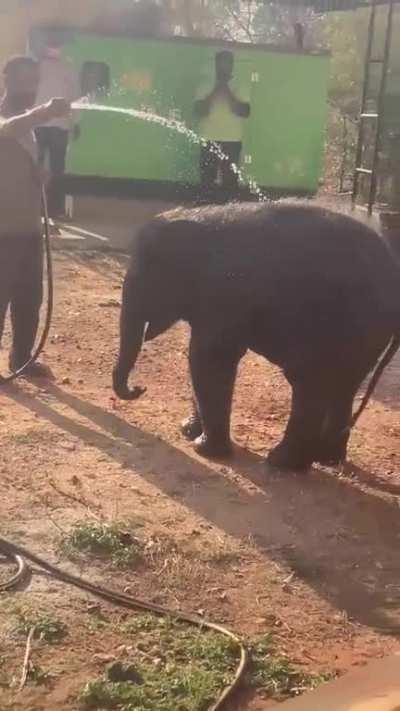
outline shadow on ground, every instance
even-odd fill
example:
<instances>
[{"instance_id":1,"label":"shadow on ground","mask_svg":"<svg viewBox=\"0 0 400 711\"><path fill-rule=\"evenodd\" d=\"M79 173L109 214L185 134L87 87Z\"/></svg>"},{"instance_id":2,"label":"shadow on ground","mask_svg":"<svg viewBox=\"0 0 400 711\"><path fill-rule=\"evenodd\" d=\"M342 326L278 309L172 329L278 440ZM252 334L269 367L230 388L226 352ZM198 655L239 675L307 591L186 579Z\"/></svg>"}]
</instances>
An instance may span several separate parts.
<instances>
[{"instance_id":1,"label":"shadow on ground","mask_svg":"<svg viewBox=\"0 0 400 711\"><path fill-rule=\"evenodd\" d=\"M28 395L15 385L8 388L7 395L20 405L85 443L99 450L159 489L230 535L240 539L251 537L260 552L275 560L289 564L298 576L352 619L390 634L400 632L400 516L397 501L380 492L379 472L359 472L376 491L365 492L353 485L349 480L334 473L315 470L307 475L300 476L268 472L259 457L238 449L235 458L228 464L234 471L230 477L180 450L132 426L118 416L51 385L47 391L61 403L95 425L99 431L59 412L38 396Z\"/></svg>"}]
</instances>

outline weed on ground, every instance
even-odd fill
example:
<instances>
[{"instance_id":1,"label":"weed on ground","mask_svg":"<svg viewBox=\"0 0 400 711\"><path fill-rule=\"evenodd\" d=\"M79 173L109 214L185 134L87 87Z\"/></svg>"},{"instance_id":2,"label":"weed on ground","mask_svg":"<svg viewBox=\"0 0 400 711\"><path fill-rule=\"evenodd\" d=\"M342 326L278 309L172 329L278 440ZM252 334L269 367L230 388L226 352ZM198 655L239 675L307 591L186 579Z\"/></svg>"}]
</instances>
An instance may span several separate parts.
<instances>
[{"instance_id":1,"label":"weed on ground","mask_svg":"<svg viewBox=\"0 0 400 711\"><path fill-rule=\"evenodd\" d=\"M108 559L115 567L131 567L141 560L141 547L139 541L129 533L123 525L115 522L111 523L84 521L76 523L70 532L62 538L61 546L62 552L73 560L79 554L85 554L97 558Z\"/></svg>"},{"instance_id":2,"label":"weed on ground","mask_svg":"<svg viewBox=\"0 0 400 711\"><path fill-rule=\"evenodd\" d=\"M129 654L126 662L117 662L109 665L102 677L88 682L79 695L80 706L86 711L93 709L118 709L125 711L205 711L217 698L225 687L233 681L235 671L238 664L239 650L234 641L217 633L193 628L169 618L158 618L151 615L137 615L120 625L120 630L127 639ZM308 675L295 669L286 658L274 654L272 638L266 637L250 645L252 660L246 674L245 685L263 691L268 697L281 699L296 695L313 688L325 679L320 676Z\"/></svg>"},{"instance_id":3,"label":"weed on ground","mask_svg":"<svg viewBox=\"0 0 400 711\"><path fill-rule=\"evenodd\" d=\"M14 615L16 619L16 623L12 628L12 634L21 637L27 637L32 629L34 629L34 639L41 641L48 644L56 644L62 641L68 634L67 626L61 620L46 614L42 615L36 612L19 608L14 608Z\"/></svg>"},{"instance_id":4,"label":"weed on ground","mask_svg":"<svg viewBox=\"0 0 400 711\"><path fill-rule=\"evenodd\" d=\"M298 695L308 690L312 690L321 684L333 678L333 674L310 674L296 668L286 657L277 655L274 651L273 639L271 635L266 635L251 646L251 668L247 680L249 685L263 691L267 696L280 699Z\"/></svg>"}]
</instances>

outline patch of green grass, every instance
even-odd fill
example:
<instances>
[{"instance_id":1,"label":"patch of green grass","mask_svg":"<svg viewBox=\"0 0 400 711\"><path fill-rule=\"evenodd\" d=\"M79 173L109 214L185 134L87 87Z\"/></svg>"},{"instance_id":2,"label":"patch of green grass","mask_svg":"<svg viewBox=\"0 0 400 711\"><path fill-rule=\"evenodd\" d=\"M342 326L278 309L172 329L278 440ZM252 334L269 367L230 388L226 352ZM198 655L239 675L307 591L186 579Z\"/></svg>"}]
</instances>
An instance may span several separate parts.
<instances>
[{"instance_id":1,"label":"patch of green grass","mask_svg":"<svg viewBox=\"0 0 400 711\"><path fill-rule=\"evenodd\" d=\"M134 664L118 662L111 665L103 677L89 682L82 691L79 698L82 710L89 711L93 709L116 709L124 711L205 711L217 699L223 688L231 682L238 662L239 651L233 640L216 633L187 626L171 618L159 618L146 614L133 616L119 627L133 648L132 657ZM245 684L264 691L268 696L278 699L294 696L314 687L326 679L321 676L307 674L295 668L286 658L278 656L274 653L271 636L266 636L252 645L252 661L246 676Z\"/></svg>"},{"instance_id":2,"label":"patch of green grass","mask_svg":"<svg viewBox=\"0 0 400 711\"><path fill-rule=\"evenodd\" d=\"M116 523L90 522L84 521L76 524L62 542L62 551L73 559L77 553L83 553L99 558L110 559L113 565L117 567L130 567L141 559L141 551L139 542L125 530L123 526Z\"/></svg>"},{"instance_id":3,"label":"patch of green grass","mask_svg":"<svg viewBox=\"0 0 400 711\"><path fill-rule=\"evenodd\" d=\"M29 668L27 678L28 682L37 686L43 686L49 683L55 676L38 665L31 665ZM6 673L2 674L0 668L0 687L7 688L12 686L11 678L7 678L5 674Z\"/></svg>"},{"instance_id":4,"label":"patch of green grass","mask_svg":"<svg viewBox=\"0 0 400 711\"><path fill-rule=\"evenodd\" d=\"M67 634L67 627L62 621L48 615L42 615L29 611L18 609L14 612L17 618L17 622L13 629L14 634L21 636L27 637L31 629L35 628L34 638L49 644L56 644L62 641Z\"/></svg>"},{"instance_id":5,"label":"patch of green grass","mask_svg":"<svg viewBox=\"0 0 400 711\"><path fill-rule=\"evenodd\" d=\"M44 686L51 681L52 675L48 672L43 669L39 666L34 665L30 667L28 674L28 681L38 686Z\"/></svg>"},{"instance_id":6,"label":"patch of green grass","mask_svg":"<svg viewBox=\"0 0 400 711\"><path fill-rule=\"evenodd\" d=\"M6 667L7 659L4 655L0 655L0 688L7 688L9 685L9 680L6 673Z\"/></svg>"},{"instance_id":7,"label":"patch of green grass","mask_svg":"<svg viewBox=\"0 0 400 711\"><path fill-rule=\"evenodd\" d=\"M248 676L248 684L264 691L270 696L277 699L282 699L300 694L307 690L311 690L334 677L330 674L310 674L298 669L285 657L274 654L272 635L266 635L251 647L251 667Z\"/></svg>"},{"instance_id":8,"label":"patch of green grass","mask_svg":"<svg viewBox=\"0 0 400 711\"><path fill-rule=\"evenodd\" d=\"M90 613L90 618L88 621L87 626L90 632L93 633L97 631L106 629L110 623L109 619L104 616L101 610L96 610Z\"/></svg>"},{"instance_id":9,"label":"patch of green grass","mask_svg":"<svg viewBox=\"0 0 400 711\"><path fill-rule=\"evenodd\" d=\"M207 670L217 663L226 670L234 669L238 651L236 644L229 638L219 634L186 625L175 620L171 617L157 617L149 614L135 616L121 626L125 635L130 635L141 653L147 657L152 656L159 660L165 661L169 665L177 663L189 664L201 662Z\"/></svg>"},{"instance_id":10,"label":"patch of green grass","mask_svg":"<svg viewBox=\"0 0 400 711\"><path fill-rule=\"evenodd\" d=\"M221 692L224 686L232 680L238 654L238 650L232 640L218 634L199 630L176 622L171 618L157 618L150 615L138 615L122 625L121 630L126 635L132 636L135 664L134 681L116 681L113 664L113 672L100 679L88 683L80 695L82 709L119 709L126 711L205 711ZM126 669L132 676L132 664ZM119 678L125 678L123 672Z\"/></svg>"},{"instance_id":11,"label":"patch of green grass","mask_svg":"<svg viewBox=\"0 0 400 711\"><path fill-rule=\"evenodd\" d=\"M111 682L105 679L89 682L84 689L80 696L81 705L85 710L96 709L121 709L121 711L185 711L206 711L219 693L223 684L223 679L218 671L206 671L202 669L190 669L186 668L160 672L149 666L141 666L142 683L118 682Z\"/></svg>"},{"instance_id":12,"label":"patch of green grass","mask_svg":"<svg viewBox=\"0 0 400 711\"><path fill-rule=\"evenodd\" d=\"M126 634L131 635L135 635L141 632L154 632L172 626L173 622L172 618L164 617L159 618L149 613L147 614L139 614L133 617L121 625L121 631Z\"/></svg>"}]
</instances>

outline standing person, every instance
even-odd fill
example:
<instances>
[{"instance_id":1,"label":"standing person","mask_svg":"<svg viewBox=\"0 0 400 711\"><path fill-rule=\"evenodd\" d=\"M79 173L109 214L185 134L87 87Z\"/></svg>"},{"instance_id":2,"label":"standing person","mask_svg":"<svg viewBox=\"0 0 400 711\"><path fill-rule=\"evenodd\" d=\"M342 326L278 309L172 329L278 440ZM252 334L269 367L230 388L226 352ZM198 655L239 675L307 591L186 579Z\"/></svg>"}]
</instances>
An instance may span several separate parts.
<instances>
[{"instance_id":1,"label":"standing person","mask_svg":"<svg viewBox=\"0 0 400 711\"><path fill-rule=\"evenodd\" d=\"M294 31L295 42L296 48L299 52L304 50L304 27L302 23L300 22L295 22L293 27Z\"/></svg>"},{"instance_id":2,"label":"standing person","mask_svg":"<svg viewBox=\"0 0 400 711\"><path fill-rule=\"evenodd\" d=\"M55 220L65 220L65 198L64 179L67 150L70 136L76 139L81 135L75 112L71 112L68 116L55 118L39 126L36 131L36 135L39 149L39 163L43 167L47 158L49 159L50 178L48 189L48 205L50 217ZM55 96L61 96L71 103L80 97L79 82L71 64L61 57L61 48L56 40L52 40L45 48L40 61L40 79L36 101L36 105L43 105Z\"/></svg>"},{"instance_id":3,"label":"standing person","mask_svg":"<svg viewBox=\"0 0 400 711\"><path fill-rule=\"evenodd\" d=\"M207 140L207 145L201 147L200 166L201 184L206 193L210 194L215 183L220 169L222 176L222 186L231 194L236 194L238 187L238 175L232 170L231 163L239 165L242 147L244 122L250 115L250 104L237 96L232 86L234 59L232 52L226 50L217 53L215 59L216 78L212 91L195 101L194 111L199 120L199 133ZM214 144L226 155L226 160L222 160L212 149Z\"/></svg>"},{"instance_id":4,"label":"standing person","mask_svg":"<svg viewBox=\"0 0 400 711\"><path fill-rule=\"evenodd\" d=\"M43 251L41 208L42 178L37 162L37 150L34 129L47 121L67 116L71 105L63 99L54 99L46 104L33 109L39 82L39 67L37 62L29 57L22 56L11 59L4 68L4 79L5 93L0 103L0 338L2 333L8 306L11 306L13 342L10 358L10 369L15 372L30 360L38 328L40 307L42 302ZM27 372L31 376L46 376L50 371L40 363L33 363Z\"/></svg>"}]
</instances>

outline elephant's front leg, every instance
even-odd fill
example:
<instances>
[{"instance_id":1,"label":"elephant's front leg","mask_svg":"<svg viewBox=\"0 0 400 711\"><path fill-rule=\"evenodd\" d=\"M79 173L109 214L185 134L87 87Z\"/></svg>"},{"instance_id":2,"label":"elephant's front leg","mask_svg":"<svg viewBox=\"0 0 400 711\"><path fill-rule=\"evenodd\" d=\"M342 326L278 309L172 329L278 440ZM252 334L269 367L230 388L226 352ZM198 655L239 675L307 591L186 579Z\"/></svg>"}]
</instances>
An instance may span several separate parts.
<instances>
[{"instance_id":1,"label":"elephant's front leg","mask_svg":"<svg viewBox=\"0 0 400 711\"><path fill-rule=\"evenodd\" d=\"M195 450L204 456L215 457L224 457L230 454L231 450L230 431L230 417L234 385L238 364L243 352L235 346L209 345L204 343L196 335L192 335L190 347L190 366L192 381L202 427L202 433L195 441Z\"/></svg>"},{"instance_id":2,"label":"elephant's front leg","mask_svg":"<svg viewBox=\"0 0 400 711\"><path fill-rule=\"evenodd\" d=\"M327 410L327 394L323 384L318 380L309 379L292 383L292 408L285 434L281 443L269 453L267 461L274 466L284 469L304 471L310 468L313 462L317 460L317 452L320 441L320 436Z\"/></svg>"}]
</instances>

